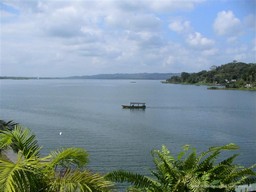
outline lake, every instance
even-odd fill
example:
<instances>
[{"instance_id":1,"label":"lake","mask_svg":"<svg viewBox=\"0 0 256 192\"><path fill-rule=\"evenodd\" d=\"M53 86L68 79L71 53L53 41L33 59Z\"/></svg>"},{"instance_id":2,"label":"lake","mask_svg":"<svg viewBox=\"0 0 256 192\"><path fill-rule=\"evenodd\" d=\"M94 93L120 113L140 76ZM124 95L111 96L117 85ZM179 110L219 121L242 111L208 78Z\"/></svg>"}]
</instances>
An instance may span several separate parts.
<instances>
[{"instance_id":1,"label":"lake","mask_svg":"<svg viewBox=\"0 0 256 192\"><path fill-rule=\"evenodd\" d=\"M104 173L118 169L122 169L144 173L148 173L153 164L150 152L153 149L160 149L164 143L173 154L177 154L183 145L188 144L197 148L199 152L206 150L211 146L222 145L230 143L235 143L240 146L237 162L247 166L255 164L256 144L256 92L251 91L221 90L209 90L204 86L163 84L158 81L143 80L36 80L0 80L0 118L7 121L12 120L30 128L37 136L39 142L43 147L42 153L46 154L55 149L62 147L81 147L86 149L90 155L89 169ZM132 101L139 102L145 102L147 106L146 110L136 110L122 109L121 104L128 104Z\"/></svg>"}]
</instances>

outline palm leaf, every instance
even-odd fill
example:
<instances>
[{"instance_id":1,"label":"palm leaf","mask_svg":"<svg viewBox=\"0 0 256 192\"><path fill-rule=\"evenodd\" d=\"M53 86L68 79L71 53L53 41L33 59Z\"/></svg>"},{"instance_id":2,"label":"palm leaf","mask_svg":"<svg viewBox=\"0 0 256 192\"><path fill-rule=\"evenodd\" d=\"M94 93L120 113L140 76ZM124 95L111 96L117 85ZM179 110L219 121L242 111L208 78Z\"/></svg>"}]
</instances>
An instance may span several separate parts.
<instances>
[{"instance_id":1,"label":"palm leaf","mask_svg":"<svg viewBox=\"0 0 256 192\"><path fill-rule=\"evenodd\" d=\"M155 164L157 169L160 174L165 177L165 181L167 179L177 179L181 173L182 172L177 171L176 167L174 165L175 159L171 156L169 152L164 145L162 148L162 151L156 150L153 151L152 155L154 159Z\"/></svg>"},{"instance_id":2,"label":"palm leaf","mask_svg":"<svg viewBox=\"0 0 256 192\"><path fill-rule=\"evenodd\" d=\"M35 158L26 159L21 151L19 151L18 154L17 162L14 163L8 160L0 159L0 191L7 192L19 192L40 191L37 189L39 189L43 186L41 178L42 175L38 174L37 163L38 165L38 160Z\"/></svg>"},{"instance_id":3,"label":"palm leaf","mask_svg":"<svg viewBox=\"0 0 256 192\"><path fill-rule=\"evenodd\" d=\"M16 125L18 125L18 124L12 121L13 120L7 122L2 120L0 120L0 130L13 130Z\"/></svg>"},{"instance_id":4,"label":"palm leaf","mask_svg":"<svg viewBox=\"0 0 256 192\"><path fill-rule=\"evenodd\" d=\"M198 162L196 153L194 150L184 161L184 169L187 170L193 169L193 168L197 166L197 162Z\"/></svg>"},{"instance_id":5,"label":"palm leaf","mask_svg":"<svg viewBox=\"0 0 256 192\"><path fill-rule=\"evenodd\" d=\"M163 172L157 171L152 170L150 171L153 176L157 178L155 179L159 180L157 181L162 184L163 182L163 184L166 183L166 176L161 173Z\"/></svg>"},{"instance_id":6,"label":"palm leaf","mask_svg":"<svg viewBox=\"0 0 256 192\"><path fill-rule=\"evenodd\" d=\"M185 191L201 192L208 191L233 191L235 187L240 184L248 184L256 181L254 167L246 168L233 164L237 154L223 160L219 163L215 163L221 152L225 150L235 150L239 148L233 143L218 147L210 147L207 151L197 155L195 150L187 156L186 155L189 150L189 146L185 146L182 152L178 154L177 159L170 155L169 151L164 145L161 150L156 150L152 151L152 155L156 170L152 170L151 173L156 179L156 181L148 177L124 171L119 171L113 172L107 175L110 180L123 183L126 182L133 184L136 188L131 188L131 191L150 191L154 192Z\"/></svg>"},{"instance_id":7,"label":"palm leaf","mask_svg":"<svg viewBox=\"0 0 256 192\"><path fill-rule=\"evenodd\" d=\"M223 182L226 183L230 183L235 181L239 181L238 182L243 184L243 182L246 178L253 177L255 178L256 177L256 173L253 170L253 169L255 166L255 165L253 166L248 168L244 168L236 166L234 170L228 175L227 174L224 180L223 178ZM251 183L246 183L249 184Z\"/></svg>"},{"instance_id":8,"label":"palm leaf","mask_svg":"<svg viewBox=\"0 0 256 192\"><path fill-rule=\"evenodd\" d=\"M239 154L235 154L230 157L226 159L225 159L218 164L222 165L231 165L234 161L237 156L239 156Z\"/></svg>"},{"instance_id":9,"label":"palm leaf","mask_svg":"<svg viewBox=\"0 0 256 192\"><path fill-rule=\"evenodd\" d=\"M65 192L72 192L76 191L93 192L110 191L110 190L113 185L113 183L109 181L105 180L106 179L102 176L98 174L94 174L88 171L72 171L69 169L63 176L59 176L53 180L50 184L49 191L56 192L54 191Z\"/></svg>"},{"instance_id":10,"label":"palm leaf","mask_svg":"<svg viewBox=\"0 0 256 192\"><path fill-rule=\"evenodd\" d=\"M24 156L25 156L28 158L34 155L39 156L39 152L41 148L39 146L34 134L32 134L30 130L26 128L22 128L21 126L16 126L14 130L12 132L11 130L12 140L11 147L16 153L20 150L23 151Z\"/></svg>"},{"instance_id":11,"label":"palm leaf","mask_svg":"<svg viewBox=\"0 0 256 192\"><path fill-rule=\"evenodd\" d=\"M235 144L233 143L229 143L229 144L222 146L214 146L209 148L209 151L214 151L229 150L236 150L240 148Z\"/></svg>"},{"instance_id":12,"label":"palm leaf","mask_svg":"<svg viewBox=\"0 0 256 192\"><path fill-rule=\"evenodd\" d=\"M221 151L226 150L236 150L240 148L236 145L232 143L231 143L223 146L217 146L211 147L207 150L209 151L203 152L201 153L198 158L201 165L199 166L203 167L209 165L214 162L217 158ZM208 154L212 154L210 155L207 157ZM205 159L203 158L208 157Z\"/></svg>"},{"instance_id":13,"label":"palm leaf","mask_svg":"<svg viewBox=\"0 0 256 192\"><path fill-rule=\"evenodd\" d=\"M190 148L190 145L185 145L181 148L183 148L183 152L182 150L177 156L177 160L181 160L183 157L187 152Z\"/></svg>"},{"instance_id":14,"label":"palm leaf","mask_svg":"<svg viewBox=\"0 0 256 192\"><path fill-rule=\"evenodd\" d=\"M0 131L0 150L3 150L9 148L12 143L12 139L13 137L10 131L4 130L6 131Z\"/></svg>"},{"instance_id":15,"label":"palm leaf","mask_svg":"<svg viewBox=\"0 0 256 192\"><path fill-rule=\"evenodd\" d=\"M198 170L204 172L202 171L207 171L213 168L214 163L215 161L218 157L220 153L219 149L218 151L213 151L212 154L211 154L205 159L200 162L198 166Z\"/></svg>"},{"instance_id":16,"label":"palm leaf","mask_svg":"<svg viewBox=\"0 0 256 192\"><path fill-rule=\"evenodd\" d=\"M143 175L138 174L125 171L121 170L117 171L114 171L110 173L107 174L106 177L108 179L111 181L123 183L125 182L129 182L130 183L136 187L141 188L157 188L159 189L160 184L156 181L155 181L148 177Z\"/></svg>"},{"instance_id":17,"label":"palm leaf","mask_svg":"<svg viewBox=\"0 0 256 192\"><path fill-rule=\"evenodd\" d=\"M81 167L87 164L88 162L88 154L85 149L81 148L66 148L68 149L63 149L51 152L49 156L49 159L51 159L51 163L48 165L51 167L55 167L59 165L63 167L70 168L68 167L74 166Z\"/></svg>"}]
</instances>

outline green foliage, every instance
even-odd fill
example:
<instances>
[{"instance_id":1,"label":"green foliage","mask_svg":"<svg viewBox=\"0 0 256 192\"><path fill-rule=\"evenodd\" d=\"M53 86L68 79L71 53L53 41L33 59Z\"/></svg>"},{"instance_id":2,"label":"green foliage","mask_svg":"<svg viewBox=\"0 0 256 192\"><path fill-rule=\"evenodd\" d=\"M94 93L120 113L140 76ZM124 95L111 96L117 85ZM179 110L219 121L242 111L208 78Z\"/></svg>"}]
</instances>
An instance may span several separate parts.
<instances>
[{"instance_id":1,"label":"green foliage","mask_svg":"<svg viewBox=\"0 0 256 192\"><path fill-rule=\"evenodd\" d=\"M110 173L106 175L106 178L112 181L121 182L119 183L128 182L135 186L131 189L142 189L146 188L149 191L161 191L160 184L160 183L154 180L149 177L134 173L125 171L123 170L119 170Z\"/></svg>"},{"instance_id":2,"label":"green foliage","mask_svg":"<svg viewBox=\"0 0 256 192\"><path fill-rule=\"evenodd\" d=\"M12 121L5 122L7 121L0 120L0 130L4 130L8 129L9 130L13 130L14 128L17 124L18 123L15 123Z\"/></svg>"},{"instance_id":3,"label":"green foliage","mask_svg":"<svg viewBox=\"0 0 256 192\"><path fill-rule=\"evenodd\" d=\"M233 191L237 185L248 184L256 182L256 176L255 169L256 165L246 168L236 164L234 162L238 154L235 154L225 159L220 159L220 156L223 151L237 150L238 146L232 143L227 145L209 148L206 152L197 153L196 149L192 148L188 145L185 145L177 157L173 156L166 146L162 146L161 150L153 150L151 154L155 165L155 169L150 171L151 176L147 176L122 170L115 171L103 176L97 173L93 173L86 168L88 161L88 154L83 148L70 148L53 151L47 156L43 157L40 156L40 149L34 134L28 129L15 125L14 130L6 129L0 131L0 149L3 154L7 149L16 152L15 158L8 158L0 155L0 192L65 192L83 191L86 192L107 192L112 190L113 185L112 181L123 183L128 181L131 185L126 191L133 192L169 192L173 191L196 192L224 192Z\"/></svg>"},{"instance_id":4,"label":"green foliage","mask_svg":"<svg viewBox=\"0 0 256 192\"><path fill-rule=\"evenodd\" d=\"M11 160L7 157L3 155L0 156L0 192L57 192L72 192L76 191L93 192L97 192L110 191L113 184L105 179L102 175L90 172L85 166L88 162L88 154L84 149L78 148L69 148L51 152L47 157L40 157L40 148L34 134L33 135L29 129L16 126L13 130L6 129L0 131L0 149L2 153L7 150L12 150L17 154L15 160Z\"/></svg>"},{"instance_id":5,"label":"green foliage","mask_svg":"<svg viewBox=\"0 0 256 192\"><path fill-rule=\"evenodd\" d=\"M17 155L17 161L15 162L1 158L0 161L0 191L3 192L22 192L37 191L42 188L44 184L42 178L43 177L38 170L38 159L34 157L24 158L24 154L20 150Z\"/></svg>"},{"instance_id":6,"label":"green foliage","mask_svg":"<svg viewBox=\"0 0 256 192\"><path fill-rule=\"evenodd\" d=\"M225 88L244 88L247 86L248 88L252 88L256 87L256 64L248 64L240 62L233 62L221 66L212 68L209 72L204 70L200 72L196 73L190 73L182 72L180 77L178 76L174 76L169 79L166 80L167 82L172 83L199 84L218 85L222 85L227 87Z\"/></svg>"},{"instance_id":7,"label":"green foliage","mask_svg":"<svg viewBox=\"0 0 256 192\"><path fill-rule=\"evenodd\" d=\"M57 191L62 192L72 192L77 191L94 192L109 191L111 190L107 188L107 186L111 186L111 182L105 180L101 175L96 173L92 173L88 171L81 171L77 170L72 172L69 168L65 173L64 175L59 175L54 178L54 179L50 181L50 184L48 190L53 192Z\"/></svg>"},{"instance_id":8,"label":"green foliage","mask_svg":"<svg viewBox=\"0 0 256 192\"><path fill-rule=\"evenodd\" d=\"M150 192L156 191L160 192L179 191L192 191L196 192L215 191L220 192L233 191L237 185L252 183L256 181L256 174L253 170L255 165L249 168L245 168L241 166L234 164L234 160L238 155L236 154L219 162L218 158L223 151L228 150L235 150L239 148L233 143L227 145L218 147L212 147L205 152L198 154L195 149L191 149L188 145L184 146L182 151L177 155L176 159L164 145L161 150L156 150L152 151L153 160L155 164L155 170L151 170L152 178L143 175L122 171L116 171L108 174L106 178L116 182L130 182L133 186L127 191L145 191Z\"/></svg>"},{"instance_id":9,"label":"green foliage","mask_svg":"<svg viewBox=\"0 0 256 192\"><path fill-rule=\"evenodd\" d=\"M31 156L38 156L39 154L40 148L36 139L35 140L35 135L31 133L29 129L23 129L21 126L17 125L16 125L14 129L12 131L8 130L2 131L0 133L0 147L10 147L14 152L18 153L19 150L23 152L24 156L25 156L28 158Z\"/></svg>"},{"instance_id":10,"label":"green foliage","mask_svg":"<svg viewBox=\"0 0 256 192\"><path fill-rule=\"evenodd\" d=\"M49 164L51 168L56 168L59 166L67 168L76 167L80 168L84 166L88 163L88 155L86 151L84 149L80 148L66 148L68 149L63 149L54 151L50 153L49 158L51 161L51 163Z\"/></svg>"}]
</instances>

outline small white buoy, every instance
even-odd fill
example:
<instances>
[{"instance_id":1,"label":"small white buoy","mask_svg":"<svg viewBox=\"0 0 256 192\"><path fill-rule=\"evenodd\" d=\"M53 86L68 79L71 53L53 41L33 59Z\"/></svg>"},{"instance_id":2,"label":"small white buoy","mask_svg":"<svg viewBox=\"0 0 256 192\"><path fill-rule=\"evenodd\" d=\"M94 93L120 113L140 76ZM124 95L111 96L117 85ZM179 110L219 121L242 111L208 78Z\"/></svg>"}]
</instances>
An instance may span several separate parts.
<instances>
[{"instance_id":1,"label":"small white buoy","mask_svg":"<svg viewBox=\"0 0 256 192\"><path fill-rule=\"evenodd\" d=\"M59 132L59 135L62 135L62 132Z\"/></svg>"}]
</instances>

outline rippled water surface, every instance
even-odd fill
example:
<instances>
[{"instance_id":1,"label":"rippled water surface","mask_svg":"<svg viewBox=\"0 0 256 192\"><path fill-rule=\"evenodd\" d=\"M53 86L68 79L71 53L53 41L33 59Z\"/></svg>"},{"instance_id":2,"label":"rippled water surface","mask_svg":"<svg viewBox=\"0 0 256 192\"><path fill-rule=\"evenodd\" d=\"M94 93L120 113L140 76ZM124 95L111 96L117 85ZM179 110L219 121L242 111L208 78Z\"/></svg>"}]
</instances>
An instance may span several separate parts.
<instances>
[{"instance_id":1,"label":"rippled water surface","mask_svg":"<svg viewBox=\"0 0 256 192\"><path fill-rule=\"evenodd\" d=\"M148 172L148 168L153 166L152 159L150 153L151 149L159 149L163 143L175 154L180 150L183 145L189 144L201 151L213 145L221 145L233 142L240 146L238 162L248 166L255 163L256 145L256 92L244 91L220 91L208 90L203 86L197 86L162 84L158 81L132 81L127 80L7 80L1 80L0 85L0 118L6 120L13 120L30 128L36 135L43 148L43 153L46 154L51 150L61 147L68 147L72 146L85 148L90 154L90 162L89 167L95 171L106 172L121 168L138 172ZM146 102L147 106L146 110L132 110L122 109L121 104L127 104L131 101Z\"/></svg>"}]
</instances>

